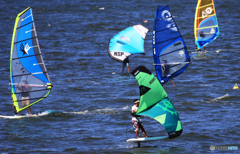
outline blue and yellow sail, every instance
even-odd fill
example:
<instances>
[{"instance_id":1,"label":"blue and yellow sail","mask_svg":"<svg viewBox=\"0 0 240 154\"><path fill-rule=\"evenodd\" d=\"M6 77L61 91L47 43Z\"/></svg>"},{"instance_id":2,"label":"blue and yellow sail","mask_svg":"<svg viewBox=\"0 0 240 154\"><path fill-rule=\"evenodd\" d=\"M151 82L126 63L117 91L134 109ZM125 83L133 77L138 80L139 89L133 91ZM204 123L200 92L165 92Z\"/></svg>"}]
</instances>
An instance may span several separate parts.
<instances>
[{"instance_id":1,"label":"blue and yellow sail","mask_svg":"<svg viewBox=\"0 0 240 154\"><path fill-rule=\"evenodd\" d=\"M135 25L125 29L114 36L110 41L108 49L108 53L111 58L118 61L123 62L125 59L134 54L145 54L144 51L144 40L148 31L149 30L145 27L141 25Z\"/></svg>"},{"instance_id":2,"label":"blue and yellow sail","mask_svg":"<svg viewBox=\"0 0 240 154\"><path fill-rule=\"evenodd\" d=\"M14 108L16 112L21 111L40 101L48 96L51 90L52 86L48 73L43 60L37 36L36 29L32 12L32 9L29 7L17 15L13 32L12 42L11 46L10 63L10 75L12 98ZM23 97L27 95L29 97Z\"/></svg>"},{"instance_id":3,"label":"blue and yellow sail","mask_svg":"<svg viewBox=\"0 0 240 154\"><path fill-rule=\"evenodd\" d=\"M157 8L154 21L153 34L153 55L155 68L158 79L160 80L162 85L166 83L180 74L183 73L189 64L190 60L190 57L187 51L187 48L181 35L176 23L175 22L170 12L170 10L168 6L161 6Z\"/></svg>"},{"instance_id":4,"label":"blue and yellow sail","mask_svg":"<svg viewBox=\"0 0 240 154\"><path fill-rule=\"evenodd\" d=\"M140 115L147 116L156 120L164 126L168 133L170 139L173 138L180 136L182 132L182 127L180 119L178 114L176 110L168 97L167 93L165 91L159 81L147 68L143 66L140 66L136 68L130 73L137 79L139 85L140 95L140 100L139 107L137 111L136 115Z\"/></svg>"},{"instance_id":5,"label":"blue and yellow sail","mask_svg":"<svg viewBox=\"0 0 240 154\"><path fill-rule=\"evenodd\" d=\"M219 36L219 28L216 15L216 12L213 0L198 0L198 3L196 9L194 27L195 43L197 48L195 49L197 50L202 48L214 40Z\"/></svg>"}]
</instances>

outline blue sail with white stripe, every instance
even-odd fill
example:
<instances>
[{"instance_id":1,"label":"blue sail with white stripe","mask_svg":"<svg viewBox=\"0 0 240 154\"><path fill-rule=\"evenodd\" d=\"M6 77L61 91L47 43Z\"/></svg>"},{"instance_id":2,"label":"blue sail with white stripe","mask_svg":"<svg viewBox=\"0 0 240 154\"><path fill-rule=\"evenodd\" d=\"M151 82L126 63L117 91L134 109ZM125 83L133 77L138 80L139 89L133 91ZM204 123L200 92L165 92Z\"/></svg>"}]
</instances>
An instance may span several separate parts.
<instances>
[{"instance_id":1,"label":"blue sail with white stripe","mask_svg":"<svg viewBox=\"0 0 240 154\"><path fill-rule=\"evenodd\" d=\"M126 29L120 32L111 39L109 44L108 51L109 56L113 59L118 61L122 62L128 57L131 55L136 54L145 54L144 51L144 40L148 31L148 29L141 25L134 25L134 26L126 28Z\"/></svg>"},{"instance_id":2,"label":"blue sail with white stripe","mask_svg":"<svg viewBox=\"0 0 240 154\"><path fill-rule=\"evenodd\" d=\"M155 16L153 31L153 55L155 68L158 79L160 80L162 85L166 83L170 80L182 73L183 73L189 64L190 60L191 61L189 56L187 50L186 46L177 26L170 12L170 10L168 6L161 6L157 8Z\"/></svg>"}]
</instances>

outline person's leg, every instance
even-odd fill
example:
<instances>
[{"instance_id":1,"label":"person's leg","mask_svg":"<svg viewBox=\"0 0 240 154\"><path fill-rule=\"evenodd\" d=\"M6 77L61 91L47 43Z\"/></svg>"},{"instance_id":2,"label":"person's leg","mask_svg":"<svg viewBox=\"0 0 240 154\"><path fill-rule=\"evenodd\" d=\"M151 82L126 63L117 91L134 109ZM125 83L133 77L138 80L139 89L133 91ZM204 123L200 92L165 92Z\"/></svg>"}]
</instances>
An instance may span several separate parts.
<instances>
[{"instance_id":1,"label":"person's leg","mask_svg":"<svg viewBox=\"0 0 240 154\"><path fill-rule=\"evenodd\" d=\"M131 67L127 66L128 71L130 74L130 68Z\"/></svg>"},{"instance_id":2,"label":"person's leg","mask_svg":"<svg viewBox=\"0 0 240 154\"><path fill-rule=\"evenodd\" d=\"M170 80L172 83L175 88L175 85L173 81L174 80Z\"/></svg>"},{"instance_id":3,"label":"person's leg","mask_svg":"<svg viewBox=\"0 0 240 154\"><path fill-rule=\"evenodd\" d=\"M137 138L139 138L139 132L137 130L136 133Z\"/></svg>"},{"instance_id":4,"label":"person's leg","mask_svg":"<svg viewBox=\"0 0 240 154\"><path fill-rule=\"evenodd\" d=\"M135 119L134 121L133 119L132 124L136 133L136 137L139 138L139 130L138 123Z\"/></svg>"},{"instance_id":5,"label":"person's leg","mask_svg":"<svg viewBox=\"0 0 240 154\"><path fill-rule=\"evenodd\" d=\"M129 73L130 73L130 68L129 63L126 63L127 68Z\"/></svg>"},{"instance_id":6,"label":"person's leg","mask_svg":"<svg viewBox=\"0 0 240 154\"><path fill-rule=\"evenodd\" d=\"M21 109L22 108L25 106L26 102L24 99L26 98L22 97ZM22 111L20 111L20 115L22 115Z\"/></svg>"},{"instance_id":7,"label":"person's leg","mask_svg":"<svg viewBox=\"0 0 240 154\"><path fill-rule=\"evenodd\" d=\"M206 47L204 45L204 52L206 52Z\"/></svg>"},{"instance_id":8,"label":"person's leg","mask_svg":"<svg viewBox=\"0 0 240 154\"><path fill-rule=\"evenodd\" d=\"M144 128L141 122L139 123L138 124L139 128L142 132L145 137L147 138L147 136Z\"/></svg>"},{"instance_id":9,"label":"person's leg","mask_svg":"<svg viewBox=\"0 0 240 154\"><path fill-rule=\"evenodd\" d=\"M28 109L29 115L31 115L31 108L29 106Z\"/></svg>"},{"instance_id":10,"label":"person's leg","mask_svg":"<svg viewBox=\"0 0 240 154\"><path fill-rule=\"evenodd\" d=\"M147 138L148 137L145 132L142 132L145 137Z\"/></svg>"},{"instance_id":11,"label":"person's leg","mask_svg":"<svg viewBox=\"0 0 240 154\"><path fill-rule=\"evenodd\" d=\"M29 105L30 103L29 96L27 99L29 100L26 100L26 105ZM29 115L31 115L31 108L29 106L28 109Z\"/></svg>"},{"instance_id":12,"label":"person's leg","mask_svg":"<svg viewBox=\"0 0 240 154\"><path fill-rule=\"evenodd\" d=\"M122 67L122 73L124 73L124 69L125 65L123 62Z\"/></svg>"}]
</instances>

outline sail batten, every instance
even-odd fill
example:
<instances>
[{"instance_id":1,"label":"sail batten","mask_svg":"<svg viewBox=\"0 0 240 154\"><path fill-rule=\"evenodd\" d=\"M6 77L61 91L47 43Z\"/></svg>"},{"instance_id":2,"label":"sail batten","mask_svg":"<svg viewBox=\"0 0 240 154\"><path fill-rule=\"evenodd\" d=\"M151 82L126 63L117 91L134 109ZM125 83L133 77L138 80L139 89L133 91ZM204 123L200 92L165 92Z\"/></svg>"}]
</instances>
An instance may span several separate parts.
<instances>
[{"instance_id":1,"label":"sail batten","mask_svg":"<svg viewBox=\"0 0 240 154\"><path fill-rule=\"evenodd\" d=\"M166 83L173 78L184 72L188 65L191 60L188 54L186 46L180 33L176 23L175 22L170 12L170 10L168 6L162 6L157 8L154 21L153 34L153 55L155 68L158 79L160 80L162 85ZM173 64L179 64L177 65L171 65Z\"/></svg>"},{"instance_id":2,"label":"sail batten","mask_svg":"<svg viewBox=\"0 0 240 154\"><path fill-rule=\"evenodd\" d=\"M35 54L37 55L33 55L22 57L11 59L14 60L19 59L26 58L34 56L43 55L41 54Z\"/></svg>"},{"instance_id":3,"label":"sail batten","mask_svg":"<svg viewBox=\"0 0 240 154\"><path fill-rule=\"evenodd\" d=\"M203 29L207 28L218 27L218 25L214 26L211 26L198 28L196 29ZM206 34L205 32L204 34Z\"/></svg>"},{"instance_id":4,"label":"sail batten","mask_svg":"<svg viewBox=\"0 0 240 154\"><path fill-rule=\"evenodd\" d=\"M30 22L26 24L19 27L16 28L19 29L28 25L29 24L33 23L35 21L31 21L33 22Z\"/></svg>"},{"instance_id":5,"label":"sail batten","mask_svg":"<svg viewBox=\"0 0 240 154\"><path fill-rule=\"evenodd\" d=\"M10 72L11 88L13 104L15 108L16 112L21 111L34 104L40 101L48 96L51 90L52 86L48 73L43 60L36 32L36 29L32 13L32 9L29 7L18 15L16 19L14 28L13 33L11 49L10 62Z\"/></svg>"}]
</instances>

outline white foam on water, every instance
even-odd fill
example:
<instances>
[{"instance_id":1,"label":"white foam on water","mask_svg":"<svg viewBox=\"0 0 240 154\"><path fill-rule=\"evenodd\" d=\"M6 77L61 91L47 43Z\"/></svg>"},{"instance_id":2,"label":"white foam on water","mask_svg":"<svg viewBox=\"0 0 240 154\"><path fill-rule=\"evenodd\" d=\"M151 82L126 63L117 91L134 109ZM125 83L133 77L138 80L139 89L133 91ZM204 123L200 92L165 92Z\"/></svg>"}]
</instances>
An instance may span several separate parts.
<instances>
[{"instance_id":1,"label":"white foam on water","mask_svg":"<svg viewBox=\"0 0 240 154\"><path fill-rule=\"evenodd\" d=\"M84 114L88 114L90 112L87 110L83 111L73 112L64 112L62 113L73 114L79 114L77 115L81 114L80 115Z\"/></svg>"},{"instance_id":2,"label":"white foam on water","mask_svg":"<svg viewBox=\"0 0 240 154\"><path fill-rule=\"evenodd\" d=\"M213 101L220 100L229 96L228 93L224 95L216 98L212 100L209 101Z\"/></svg>"},{"instance_id":3,"label":"white foam on water","mask_svg":"<svg viewBox=\"0 0 240 154\"><path fill-rule=\"evenodd\" d=\"M207 87L212 86L214 85L206 84L200 84L200 86L206 86Z\"/></svg>"},{"instance_id":4,"label":"white foam on water","mask_svg":"<svg viewBox=\"0 0 240 154\"><path fill-rule=\"evenodd\" d=\"M116 112L125 111L130 109L130 106L124 106L126 107L118 108L110 108L108 107L100 109L96 109L91 111L87 110L81 111L68 112L64 112L62 113L71 114L83 115L88 114L103 114L108 113L109 115L109 112Z\"/></svg>"}]
</instances>

